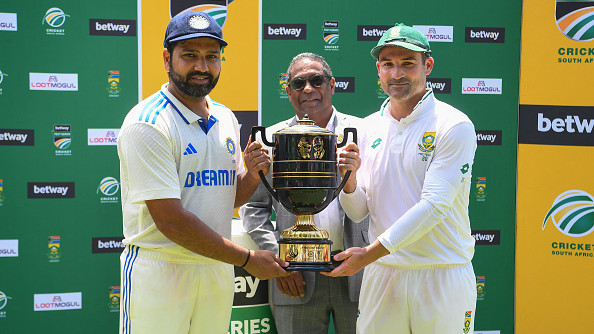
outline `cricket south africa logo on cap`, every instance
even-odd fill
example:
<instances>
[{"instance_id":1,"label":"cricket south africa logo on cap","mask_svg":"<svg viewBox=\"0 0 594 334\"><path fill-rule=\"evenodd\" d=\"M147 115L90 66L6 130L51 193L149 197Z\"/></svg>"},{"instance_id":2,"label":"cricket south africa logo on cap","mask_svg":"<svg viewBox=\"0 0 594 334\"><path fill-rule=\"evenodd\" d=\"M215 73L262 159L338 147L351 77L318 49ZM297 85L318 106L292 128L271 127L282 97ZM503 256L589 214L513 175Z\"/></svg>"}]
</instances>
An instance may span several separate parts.
<instances>
[{"instance_id":1,"label":"cricket south africa logo on cap","mask_svg":"<svg viewBox=\"0 0 594 334\"><path fill-rule=\"evenodd\" d=\"M203 12L210 16L222 27L224 27L227 17L227 6L234 0L170 0L170 16L173 17L178 14L188 12L186 11ZM204 25L204 22L191 22L196 17L202 17L198 15L191 18L190 25L196 29L206 29L210 23L203 16L201 20L206 20L206 26L202 28L194 25L195 24L200 25Z\"/></svg>"},{"instance_id":2,"label":"cricket south africa logo on cap","mask_svg":"<svg viewBox=\"0 0 594 334\"><path fill-rule=\"evenodd\" d=\"M556 198L546 215L543 222L542 231L548 222L552 222L559 231L568 236L575 237L582 237L594 232L594 197L585 191L577 190L570 190L563 193Z\"/></svg>"},{"instance_id":3,"label":"cricket south africa logo on cap","mask_svg":"<svg viewBox=\"0 0 594 334\"><path fill-rule=\"evenodd\" d=\"M568 1L556 0L555 12L556 24L560 31L567 37L573 40L582 42L594 40L594 1Z\"/></svg>"}]
</instances>

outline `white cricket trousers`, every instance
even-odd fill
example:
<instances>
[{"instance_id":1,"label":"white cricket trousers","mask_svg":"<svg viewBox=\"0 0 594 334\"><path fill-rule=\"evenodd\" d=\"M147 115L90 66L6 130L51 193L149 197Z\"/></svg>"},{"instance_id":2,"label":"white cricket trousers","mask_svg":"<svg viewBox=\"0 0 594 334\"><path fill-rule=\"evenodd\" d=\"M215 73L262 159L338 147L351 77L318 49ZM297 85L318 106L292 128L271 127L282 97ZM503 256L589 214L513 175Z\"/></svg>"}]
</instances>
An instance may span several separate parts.
<instances>
[{"instance_id":1,"label":"white cricket trousers","mask_svg":"<svg viewBox=\"0 0 594 334\"><path fill-rule=\"evenodd\" d=\"M357 334L473 334L476 303L476 277L471 263L460 265L452 265L412 268L395 267L372 263L365 268L362 284L359 304L360 314L357 323Z\"/></svg>"},{"instance_id":2,"label":"white cricket trousers","mask_svg":"<svg viewBox=\"0 0 594 334\"><path fill-rule=\"evenodd\" d=\"M136 246L127 245L121 256L121 275L120 334L226 334L229 328L234 292L234 274L232 265L216 261L205 263L199 263L178 256L140 248Z\"/></svg>"}]
</instances>

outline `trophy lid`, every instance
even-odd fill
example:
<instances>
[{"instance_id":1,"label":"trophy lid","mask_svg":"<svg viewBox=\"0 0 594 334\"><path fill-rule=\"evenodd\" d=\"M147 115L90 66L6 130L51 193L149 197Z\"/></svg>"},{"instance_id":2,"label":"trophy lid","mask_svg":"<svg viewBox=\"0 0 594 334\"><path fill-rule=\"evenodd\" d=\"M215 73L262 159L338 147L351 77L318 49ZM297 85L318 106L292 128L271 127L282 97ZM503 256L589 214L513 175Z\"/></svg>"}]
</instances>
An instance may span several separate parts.
<instances>
[{"instance_id":1,"label":"trophy lid","mask_svg":"<svg viewBox=\"0 0 594 334\"><path fill-rule=\"evenodd\" d=\"M315 125L315 121L310 119L306 113L303 118L299 120L297 124L282 129L274 133L275 135L294 134L300 134L323 135L329 135L338 136L333 132Z\"/></svg>"}]
</instances>

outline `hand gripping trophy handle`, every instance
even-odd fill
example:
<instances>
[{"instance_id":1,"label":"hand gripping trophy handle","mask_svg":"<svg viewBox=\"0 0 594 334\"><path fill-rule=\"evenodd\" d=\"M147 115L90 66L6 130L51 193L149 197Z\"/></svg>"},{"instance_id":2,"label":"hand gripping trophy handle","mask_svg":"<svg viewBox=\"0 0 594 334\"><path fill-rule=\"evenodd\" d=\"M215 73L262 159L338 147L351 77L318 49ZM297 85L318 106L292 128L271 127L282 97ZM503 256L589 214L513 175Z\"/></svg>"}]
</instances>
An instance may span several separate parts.
<instances>
[{"instance_id":1,"label":"hand gripping trophy handle","mask_svg":"<svg viewBox=\"0 0 594 334\"><path fill-rule=\"evenodd\" d=\"M265 134L266 128L262 126L254 126L252 127L252 131L251 138L252 142L256 141L256 135L259 131L261 134L261 142L269 147L274 147L274 143L272 143L268 141ZM267 181L262 171L258 171L258 173L262 182L265 186L270 194L278 201L278 195L276 192L270 185Z\"/></svg>"},{"instance_id":2,"label":"hand gripping trophy handle","mask_svg":"<svg viewBox=\"0 0 594 334\"><path fill-rule=\"evenodd\" d=\"M353 137L353 141L356 145L357 143L357 132L355 128L352 128L348 127L350 128L345 128L344 131L343 139L341 143L337 144L337 148L340 148L347 145L348 133L351 133ZM339 186L336 190L333 196L334 198L338 196L340 192L343 188L350 177L351 171L347 171L344 178Z\"/></svg>"}]
</instances>

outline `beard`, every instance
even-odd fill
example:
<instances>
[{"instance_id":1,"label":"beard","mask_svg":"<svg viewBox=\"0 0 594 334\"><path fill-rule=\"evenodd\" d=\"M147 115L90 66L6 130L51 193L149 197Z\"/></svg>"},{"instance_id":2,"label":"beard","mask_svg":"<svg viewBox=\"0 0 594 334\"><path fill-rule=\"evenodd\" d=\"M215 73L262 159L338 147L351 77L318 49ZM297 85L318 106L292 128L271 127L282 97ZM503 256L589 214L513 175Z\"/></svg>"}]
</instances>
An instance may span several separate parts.
<instances>
[{"instance_id":1,"label":"beard","mask_svg":"<svg viewBox=\"0 0 594 334\"><path fill-rule=\"evenodd\" d=\"M416 88L417 84L407 79L395 79L391 78L386 82L381 82L382 89L386 92L386 94L393 98L399 102L405 102L411 98L416 92ZM403 89L399 91L390 91L390 84L402 84L407 83L409 84Z\"/></svg>"},{"instance_id":2,"label":"beard","mask_svg":"<svg viewBox=\"0 0 594 334\"><path fill-rule=\"evenodd\" d=\"M209 72L203 72L195 71L189 72L184 78L180 73L176 72L173 66L172 61L170 64L170 72L168 73L169 79L180 91L189 96L195 98L202 98L208 95L216 85L219 79L220 73L215 79ZM204 84L199 84L191 83L190 80L193 76L204 76L208 77L208 83Z\"/></svg>"}]
</instances>

